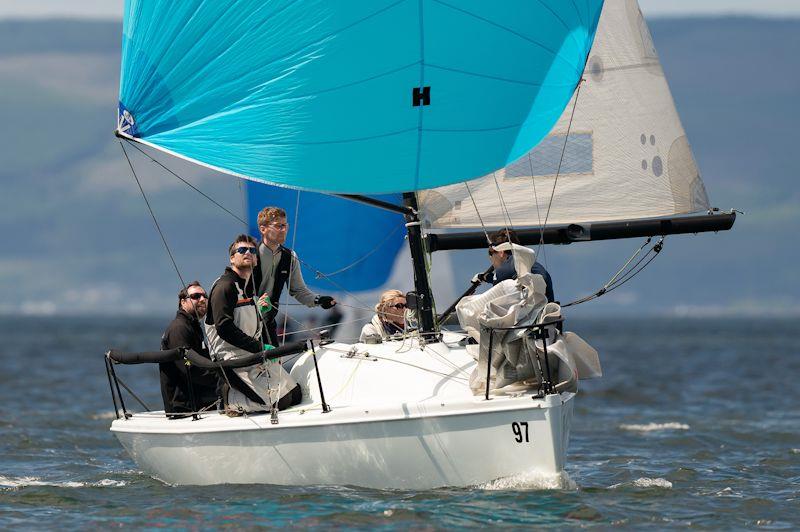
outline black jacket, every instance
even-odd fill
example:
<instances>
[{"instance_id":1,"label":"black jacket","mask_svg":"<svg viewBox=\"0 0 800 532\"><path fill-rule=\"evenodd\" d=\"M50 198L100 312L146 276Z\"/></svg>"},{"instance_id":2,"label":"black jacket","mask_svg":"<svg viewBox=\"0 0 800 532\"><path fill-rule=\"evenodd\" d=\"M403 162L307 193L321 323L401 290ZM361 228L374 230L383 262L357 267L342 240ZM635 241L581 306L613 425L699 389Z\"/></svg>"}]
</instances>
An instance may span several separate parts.
<instances>
[{"instance_id":1,"label":"black jacket","mask_svg":"<svg viewBox=\"0 0 800 532\"><path fill-rule=\"evenodd\" d=\"M193 411L190 399L187 380L187 368L189 369L197 410L201 409L214 404L218 397L218 374L216 370L212 370L186 366L183 360L159 364L162 396L167 414L189 412ZM200 324L196 318L182 310L178 310L174 319L169 325L162 336L161 345L162 350L186 347L195 351L208 359L209 355L203 344L203 335Z\"/></svg>"},{"instance_id":2,"label":"black jacket","mask_svg":"<svg viewBox=\"0 0 800 532\"><path fill-rule=\"evenodd\" d=\"M221 356L225 346L221 346L216 337L236 348L252 353L260 352L263 348L263 343L258 339L253 331L242 331L245 322L258 323L257 312L255 305L253 283L244 281L232 268L227 267L224 273L214 284L210 293L205 321L212 349L215 349L215 356Z\"/></svg>"}]
</instances>

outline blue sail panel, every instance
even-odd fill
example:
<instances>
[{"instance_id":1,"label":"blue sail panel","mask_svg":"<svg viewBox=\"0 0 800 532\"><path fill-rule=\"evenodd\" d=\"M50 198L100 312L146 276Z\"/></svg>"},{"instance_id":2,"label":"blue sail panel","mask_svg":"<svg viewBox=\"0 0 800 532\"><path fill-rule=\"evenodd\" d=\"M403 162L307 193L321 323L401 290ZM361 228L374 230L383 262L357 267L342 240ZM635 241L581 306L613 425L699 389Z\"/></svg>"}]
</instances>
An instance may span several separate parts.
<instances>
[{"instance_id":1,"label":"blue sail panel","mask_svg":"<svg viewBox=\"0 0 800 532\"><path fill-rule=\"evenodd\" d=\"M251 234L258 236L257 213L266 206L277 206L286 210L289 224L286 245L296 251L302 262L302 271L306 284L318 291L339 293L372 290L383 286L388 280L397 257L405 242L405 221L401 215L336 197L310 192L305 192L248 181L246 190L248 218ZM400 205L403 198L398 194L378 196L378 199Z\"/></svg>"},{"instance_id":2,"label":"blue sail panel","mask_svg":"<svg viewBox=\"0 0 800 532\"><path fill-rule=\"evenodd\" d=\"M431 188L480 176L511 163L539 142L555 124L576 88L594 38L603 0L507 0L499 3L480 0L389 0L217 1L125 0L119 112L125 111L126 134L181 157L256 181L316 191L378 194Z\"/></svg>"}]
</instances>

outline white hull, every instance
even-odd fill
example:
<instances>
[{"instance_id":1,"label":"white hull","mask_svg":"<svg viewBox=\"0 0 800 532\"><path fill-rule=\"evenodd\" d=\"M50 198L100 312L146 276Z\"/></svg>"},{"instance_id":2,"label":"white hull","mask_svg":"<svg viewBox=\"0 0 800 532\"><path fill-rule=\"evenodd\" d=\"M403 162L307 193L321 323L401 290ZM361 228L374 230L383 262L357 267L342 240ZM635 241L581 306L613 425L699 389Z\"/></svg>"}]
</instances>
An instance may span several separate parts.
<instances>
[{"instance_id":1,"label":"white hull","mask_svg":"<svg viewBox=\"0 0 800 532\"><path fill-rule=\"evenodd\" d=\"M198 419L167 420L161 413L146 413L114 421L111 428L139 467L154 477L172 485L191 485L259 483L285 485L355 485L374 488L421 489L443 486L471 486L522 473L558 474L563 470L571 420L574 394L564 393L534 400L529 392L514 396L497 396L488 401L471 393L461 375L473 363L462 348L441 347L431 361L431 347L397 352L397 360L381 357L377 361L345 359L335 353L320 353L320 368L333 411L322 413L318 403L310 404L315 397L315 377L300 381L308 403L280 413L278 425L271 424L269 414L230 418L213 412ZM392 374L379 393L371 389L370 394L383 400L378 405L361 401L352 387L358 386L360 376L374 384L374 374ZM428 383L419 372L424 357L428 368L449 369L450 375L440 371ZM392 350L391 343L368 347L379 356ZM418 397L410 401L393 401L394 392ZM301 373L310 360L299 361L291 374ZM392 383L415 383L392 390ZM443 354L450 361L435 366ZM413 393L425 389L424 396ZM351 369L335 373L344 366Z\"/></svg>"}]
</instances>

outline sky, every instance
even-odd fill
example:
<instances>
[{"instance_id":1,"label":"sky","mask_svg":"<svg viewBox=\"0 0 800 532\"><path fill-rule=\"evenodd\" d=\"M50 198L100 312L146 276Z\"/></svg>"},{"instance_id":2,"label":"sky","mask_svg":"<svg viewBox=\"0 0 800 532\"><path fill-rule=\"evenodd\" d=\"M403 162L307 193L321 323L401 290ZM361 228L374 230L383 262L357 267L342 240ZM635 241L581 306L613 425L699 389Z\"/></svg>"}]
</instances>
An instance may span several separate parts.
<instances>
[{"instance_id":1,"label":"sky","mask_svg":"<svg viewBox=\"0 0 800 532\"><path fill-rule=\"evenodd\" d=\"M789 16L800 17L800 0L640 0L643 12L648 16L706 15L715 14L746 14L779 17ZM0 18L26 18L49 17L91 18L107 19L112 18L121 18L123 0L0 0Z\"/></svg>"}]
</instances>

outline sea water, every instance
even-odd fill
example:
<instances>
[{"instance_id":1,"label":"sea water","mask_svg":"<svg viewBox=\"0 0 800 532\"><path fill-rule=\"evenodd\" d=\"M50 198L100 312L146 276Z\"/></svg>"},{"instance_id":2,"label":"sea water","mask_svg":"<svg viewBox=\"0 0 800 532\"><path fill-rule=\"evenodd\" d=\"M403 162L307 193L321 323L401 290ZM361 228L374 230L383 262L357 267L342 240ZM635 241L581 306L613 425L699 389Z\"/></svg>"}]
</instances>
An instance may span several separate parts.
<instances>
[{"instance_id":1,"label":"sea water","mask_svg":"<svg viewBox=\"0 0 800 532\"><path fill-rule=\"evenodd\" d=\"M265 485L195 487L169 487L140 472L108 430L114 414L102 359L106 349L155 350L166 319L107 319L1 318L0 331L0 528L53 528L124 527L195 528L281 526L405 529L496 526L576 528L581 527L797 529L800 525L800 354L797 339L800 324L795 320L640 319L572 320L567 328L577 332L600 351L604 378L583 383L576 402L566 475L555 479L525 472L479 486L418 491L373 490L350 486L300 488ZM119 374L150 405L161 408L157 371L154 366L118 367Z\"/></svg>"}]
</instances>

